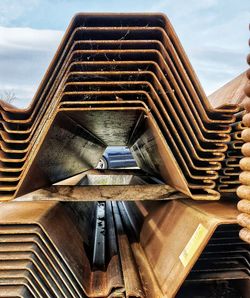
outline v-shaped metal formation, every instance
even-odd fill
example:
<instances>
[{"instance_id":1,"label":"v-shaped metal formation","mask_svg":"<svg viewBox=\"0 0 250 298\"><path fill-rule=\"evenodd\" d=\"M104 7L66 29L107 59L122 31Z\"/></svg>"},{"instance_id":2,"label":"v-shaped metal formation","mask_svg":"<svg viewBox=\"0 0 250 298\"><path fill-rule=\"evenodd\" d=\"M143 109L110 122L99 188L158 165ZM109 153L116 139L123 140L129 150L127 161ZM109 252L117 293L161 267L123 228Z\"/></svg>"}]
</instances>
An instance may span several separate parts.
<instances>
[{"instance_id":1,"label":"v-shaped metal formation","mask_svg":"<svg viewBox=\"0 0 250 298\"><path fill-rule=\"evenodd\" d=\"M238 166L241 155L250 156L248 143L242 146L243 141L250 142L248 128L241 132L246 127L250 127L249 115L233 104L212 108L209 103L174 31L168 19L163 14L78 14L72 20L30 107L25 110L19 110L2 102L0 106L0 201L10 200L41 188L48 187L27 196L33 202L2 202L0 208L0 297L35 297L40 298L67 297L123 297L168 298L175 297L181 287L187 283L226 280L250 281L250 267L249 246L238 237L237 219L244 228L239 237L249 242L249 157L244 157ZM128 145L141 170L126 171L118 178L117 173L94 170L107 145ZM245 185L237 190L242 199L237 208L244 213L239 216L235 204L226 201L218 202L198 202L182 198L187 197L197 200L218 200L221 194L234 195L239 181ZM117 182L107 186L103 179L113 179ZM97 186L89 185L91 179L97 182ZM60 204L54 200L69 201Z\"/></svg>"},{"instance_id":2,"label":"v-shaped metal formation","mask_svg":"<svg viewBox=\"0 0 250 298\"><path fill-rule=\"evenodd\" d=\"M79 14L74 17L40 86L30 107L25 110L18 110L4 103L1 104L1 141L0 190L1 200L8 200L95 167L107 145L128 145L140 167L144 170L159 176L168 184L194 199L203 199L212 200L219 199L220 195L216 188L216 182L230 137L231 125L235 120L236 106L228 105L215 109L211 107L204 93L181 45L168 19L163 14Z\"/></svg>"},{"instance_id":3,"label":"v-shaped metal formation","mask_svg":"<svg viewBox=\"0 0 250 298\"><path fill-rule=\"evenodd\" d=\"M174 297L183 283L228 279L233 280L249 280L250 262L248 245L239 239L236 222L237 210L233 204L213 203L174 200L169 202L91 202L82 204L74 203L67 207L55 202L13 202L1 204L0 233L0 297L133 297Z\"/></svg>"}]
</instances>

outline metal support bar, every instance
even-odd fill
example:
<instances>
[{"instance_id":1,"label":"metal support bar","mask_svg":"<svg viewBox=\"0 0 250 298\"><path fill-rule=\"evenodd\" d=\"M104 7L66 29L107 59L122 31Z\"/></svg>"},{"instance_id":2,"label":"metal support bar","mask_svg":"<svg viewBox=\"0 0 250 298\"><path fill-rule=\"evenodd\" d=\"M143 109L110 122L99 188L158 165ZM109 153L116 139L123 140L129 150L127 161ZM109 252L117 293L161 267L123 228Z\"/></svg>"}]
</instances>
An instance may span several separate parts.
<instances>
[{"instance_id":1,"label":"metal support bar","mask_svg":"<svg viewBox=\"0 0 250 298\"><path fill-rule=\"evenodd\" d=\"M115 201L124 200L164 200L180 198L185 198L185 195L178 192L174 189L168 185L102 185L84 186L80 185L72 186L59 185L55 185L50 187L38 190L22 197L15 199L20 201L33 200L60 201L96 201L117 200Z\"/></svg>"}]
</instances>

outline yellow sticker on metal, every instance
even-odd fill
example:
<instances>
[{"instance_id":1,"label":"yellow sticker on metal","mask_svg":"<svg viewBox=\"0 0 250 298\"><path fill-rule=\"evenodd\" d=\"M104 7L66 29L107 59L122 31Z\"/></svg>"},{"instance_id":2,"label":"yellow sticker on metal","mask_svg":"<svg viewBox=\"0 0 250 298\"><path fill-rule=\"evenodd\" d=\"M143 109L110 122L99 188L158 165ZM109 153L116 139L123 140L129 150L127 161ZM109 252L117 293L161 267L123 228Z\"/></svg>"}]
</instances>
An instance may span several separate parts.
<instances>
[{"instance_id":1,"label":"yellow sticker on metal","mask_svg":"<svg viewBox=\"0 0 250 298\"><path fill-rule=\"evenodd\" d=\"M200 246L207 234L208 230L201 224L199 224L197 228L187 244L180 255L179 258L181 261L184 267L186 267L187 266L197 250Z\"/></svg>"}]
</instances>

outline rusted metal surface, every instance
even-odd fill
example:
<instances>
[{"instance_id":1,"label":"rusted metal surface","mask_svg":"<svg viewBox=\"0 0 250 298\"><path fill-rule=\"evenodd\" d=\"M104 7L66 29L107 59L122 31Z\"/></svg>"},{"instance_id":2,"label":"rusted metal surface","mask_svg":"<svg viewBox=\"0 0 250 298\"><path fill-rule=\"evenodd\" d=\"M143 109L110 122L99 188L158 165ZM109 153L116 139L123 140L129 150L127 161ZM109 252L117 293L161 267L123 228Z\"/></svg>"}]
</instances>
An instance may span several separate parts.
<instances>
[{"instance_id":1,"label":"rusted metal surface","mask_svg":"<svg viewBox=\"0 0 250 298\"><path fill-rule=\"evenodd\" d=\"M243 141L242 134L245 127L242 122L242 118L245 113L243 109L242 111L236 114L236 122L232 125L231 140L228 144L228 148L225 159L222 164L222 168L219 173L218 190L221 193L222 197L227 197L236 198L236 189L240 186L240 182L239 178L241 173L240 162L241 158L243 157L241 149L243 145Z\"/></svg>"},{"instance_id":2,"label":"rusted metal surface","mask_svg":"<svg viewBox=\"0 0 250 298\"><path fill-rule=\"evenodd\" d=\"M140 170L127 170L89 170L62 181L48 188L41 189L15 199L15 201L74 201L78 202L85 201L114 201L127 200L131 201L142 200L168 200L188 197L177 191L168 185L163 184L159 179L150 176Z\"/></svg>"},{"instance_id":3,"label":"rusted metal surface","mask_svg":"<svg viewBox=\"0 0 250 298\"><path fill-rule=\"evenodd\" d=\"M174 297L184 282L202 282L222 280L242 280L250 284L249 246L240 239L250 243L250 160L250 127L250 114L239 111L239 106L233 104L225 105L228 98L219 103L215 94L216 109L210 105L168 19L163 14L78 14L73 19L43 80L29 109L19 110L8 104L0 101L0 201L16 198L17 202L0 203L0 297L139 297L151 298L160 297ZM102 171L94 170L107 145L125 145L129 146L141 170L131 171ZM221 194L234 195L240 181L243 185L237 190L241 200L238 204L239 214L234 203L197 202L182 199L187 197L197 200L218 200ZM241 79L237 79L230 87L226 86L223 90L232 91ZM237 221L242 227L239 239ZM250 113L250 105L246 100L246 111ZM237 102L243 98L239 93ZM250 95L248 86L245 93Z\"/></svg>"},{"instance_id":4,"label":"rusted metal surface","mask_svg":"<svg viewBox=\"0 0 250 298\"><path fill-rule=\"evenodd\" d=\"M242 213L238 217L238 221L239 225L243 227L240 232L240 237L245 241L250 244L250 209L249 205L250 199L250 175L249 177L250 169L249 157L250 155L249 146L250 142L249 135L249 129L250 125L249 121L250 111L250 98L249 100L250 94L249 90L250 82L250 69L248 69L247 73L246 71L247 83L245 89L245 93L248 98L245 102L244 106L246 113L243 117L243 123L246 127L242 133L242 138L244 142L242 149L243 158L240 161L240 167L242 171L239 177L240 183L243 184L237 188L237 194L241 200L238 204L238 210ZM250 55L247 56L247 61L250 66Z\"/></svg>"},{"instance_id":5,"label":"rusted metal surface","mask_svg":"<svg viewBox=\"0 0 250 298\"><path fill-rule=\"evenodd\" d=\"M131 201L140 200L171 200L173 195L175 199L179 196L180 199L186 196L182 194L175 191L176 190L167 185L113 185L107 186L109 185L77 186L69 186L61 185L53 186L40 190L34 192L19 198L16 200L23 201L27 200L64 201L96 201L100 200L104 201L109 200L118 200L116 201L125 200L133 200Z\"/></svg>"},{"instance_id":6,"label":"rusted metal surface","mask_svg":"<svg viewBox=\"0 0 250 298\"><path fill-rule=\"evenodd\" d=\"M167 202L138 201L123 202L119 201L74 203L62 204L52 202L13 202L1 204L0 233L0 287L13 287L13 293L19 293L19 286L29 290L34 297L156 297L174 297L185 280L190 282L194 280L241 279L249 280L249 246L239 239L235 224L238 212L233 204L226 203L198 202L187 200L176 200ZM230 267L231 276L228 275L229 265L228 256L235 263ZM210 259L208 268L203 264L206 258ZM220 264L214 260L220 256Z\"/></svg>"},{"instance_id":7,"label":"rusted metal surface","mask_svg":"<svg viewBox=\"0 0 250 298\"><path fill-rule=\"evenodd\" d=\"M236 222L237 212L234 204L208 203L210 204L186 201L172 201L167 204L162 204L158 207L145 203L138 202L137 205L146 216L140 235L141 243L147 256L161 288L167 297L174 297L183 281L200 281L231 279L249 279L249 246L239 239ZM216 257L220 257L220 262L216 261ZM232 258L229 262L227 259L230 255ZM208 258L208 262L204 262L204 258ZM232 263L233 258L235 258L234 262Z\"/></svg>"},{"instance_id":8,"label":"rusted metal surface","mask_svg":"<svg viewBox=\"0 0 250 298\"><path fill-rule=\"evenodd\" d=\"M24 284L14 285L16 286L11 286L11 284L4 285L0 285L0 297L6 298L7 297L17 297L30 298L34 297L32 292L26 285L25 287L25 282Z\"/></svg>"},{"instance_id":9,"label":"rusted metal surface","mask_svg":"<svg viewBox=\"0 0 250 298\"><path fill-rule=\"evenodd\" d=\"M242 148L244 142L247 138L247 133L246 126L247 122L243 123L242 119L245 114L244 108L244 104L247 103L247 97L244 92L244 90L248 83L247 72L241 73L241 75L227 83L227 84L220 88L208 97L213 106L216 107L226 103L232 103L240 105L240 112L235 114L235 122L231 124L231 134L230 132L231 139L228 143L228 149L225 154L225 159L222 163L222 167L219 172L218 189L222 196L226 198L235 198L237 189L240 185L239 177L241 173L240 161L243 157Z\"/></svg>"},{"instance_id":10,"label":"rusted metal surface","mask_svg":"<svg viewBox=\"0 0 250 298\"><path fill-rule=\"evenodd\" d=\"M42 297L82 297L86 295L89 297L107 296L112 292L113 288L123 288L123 283L117 253L112 255L111 258L104 271L91 269L91 263L84 249L84 239L79 233L65 211L58 205L53 203L37 202L27 202L25 203L17 202L5 205L1 205L1 225L0 227L1 247L0 257L2 262L1 269L10 270L9 262L20 262L20 267L23 260L30 260L27 265L23 264L22 268L26 266L31 262L32 266L35 266L44 285L44 291L47 290L47 295ZM38 248L37 238L44 249L51 255L52 261L57 267L56 271L48 270L46 274L41 272L42 256L47 260L45 266L49 266L48 261ZM27 253L18 251L18 243L27 242L28 238L32 238L35 250ZM16 248L17 252L10 251L6 248L5 253L2 253L3 247L8 244L14 246L10 243L16 243ZM63 283L71 284L71 295L69 289L65 287ZM40 272L39 270L36 262L40 262ZM59 280L57 271L63 277ZM31 273L35 274L32 267L29 269ZM13 269L17 269L17 264L13 264ZM23 245L21 251L26 247ZM60 263L57 262L60 256ZM32 208L32 212L28 211ZM43 270L47 270L44 266Z\"/></svg>"},{"instance_id":11,"label":"rusted metal surface","mask_svg":"<svg viewBox=\"0 0 250 298\"><path fill-rule=\"evenodd\" d=\"M149 131L154 133L155 139L154 137L152 141L157 140L158 144L154 144L154 155L149 156L147 159L148 161L150 156L154 158L154 162L151 162L151 167L149 172L157 174L157 170L156 166L158 165L163 168L161 172L165 177L165 179L169 182L176 178L178 171L181 176L181 171L176 169L176 164L174 163L172 158L167 158L166 163L168 160L168 167L170 167L172 162L173 167L175 170L175 176L171 177L169 172L163 172L164 166L161 161L171 154L165 141L156 123L152 115L147 110L140 108L141 112L148 116L142 118L144 123L144 130L148 122L149 126ZM71 116L74 120L74 116L73 111L76 115L80 115L77 117L77 121L84 121L83 115L79 112L80 108L76 110L68 108L64 108L63 111L71 112ZM94 108L94 107L84 109L92 114L93 114L95 110L103 113L103 109L104 110L114 111L116 109L111 107L110 108L104 107L106 108ZM212 188L214 184L208 180L207 182L208 186L203 186L203 180L200 180L201 185L200 188L204 188L209 187L209 182ZM106 134L106 129L110 127L104 127L100 122L100 127ZM138 110L138 108L134 108L131 107L126 109L132 112ZM163 144L161 148L165 151L159 151L159 140ZM141 169L148 170L150 165L141 166ZM217 177L215 172L211 172L209 177ZM180 186L181 190L187 188L184 183L184 186ZM186 172L190 172L189 168L184 164L186 168ZM114 116L119 118L119 113L115 113ZM106 118L109 122L114 121L109 118ZM198 175L197 179L203 179L203 178L200 174L200 178ZM157 150L159 153L160 157L156 156ZM26 179L28 184L29 182L28 175ZM124 108L120 108L121 112L125 109ZM205 171L203 175L206 175ZM207 192L210 192L209 188ZM134 118L136 121L138 119ZM39 159L39 154L37 156ZM82 107L81 110L84 110ZM128 112L125 113L128 115ZM98 114L95 115L98 117ZM161 139L158 137L161 136ZM177 182L174 183L177 185ZM213 193L213 190L210 191ZM191 174L193 177L195 176ZM199 197L197 194L197 198Z\"/></svg>"},{"instance_id":12,"label":"rusted metal surface","mask_svg":"<svg viewBox=\"0 0 250 298\"><path fill-rule=\"evenodd\" d=\"M85 232L80 234L70 219L70 213L66 212L62 206L54 203L44 202L15 202L1 205L0 236L0 261L1 265L0 276L0 286L7 285L13 285L13 290L18 294L18 287L21 278L36 293L35 297L124 297L162 297L162 293L152 273L145 255L140 245L131 243L127 229L123 222L127 215L122 213L121 206L114 202L108 202L92 203L91 209L95 210L94 215L95 224L85 221L88 216L85 205L81 205L85 213L84 219L85 223L81 228ZM90 230L86 230L85 227L92 225ZM138 272L138 264L143 272Z\"/></svg>"},{"instance_id":13,"label":"rusted metal surface","mask_svg":"<svg viewBox=\"0 0 250 298\"><path fill-rule=\"evenodd\" d=\"M233 114L237 111L237 107L230 105L214 109L210 105L202 89L171 25L164 15L158 14L79 14L73 19L53 60L28 110L17 110L10 106L2 103L1 108L1 165L0 190L2 200L13 198L35 189L43 187L94 167L106 146L110 144L125 144L130 146L138 162L145 171L161 176L168 184L195 199L218 199L220 195L215 188L219 170L227 147L226 143L230 140L230 124L235 120ZM139 110L146 119L140 123L136 122ZM74 144L68 146L68 142L75 135ZM63 128L58 117L65 117ZM153 138L150 146L145 143ZM149 128L142 132L143 125ZM105 119L103 127L100 119Z\"/></svg>"},{"instance_id":14,"label":"rusted metal surface","mask_svg":"<svg viewBox=\"0 0 250 298\"><path fill-rule=\"evenodd\" d=\"M213 107L217 107L225 103L238 104L242 107L247 99L247 97L244 91L244 90L248 83L247 84L247 79L246 72L243 72L243 73L227 83L223 86L208 96L208 98Z\"/></svg>"}]
</instances>

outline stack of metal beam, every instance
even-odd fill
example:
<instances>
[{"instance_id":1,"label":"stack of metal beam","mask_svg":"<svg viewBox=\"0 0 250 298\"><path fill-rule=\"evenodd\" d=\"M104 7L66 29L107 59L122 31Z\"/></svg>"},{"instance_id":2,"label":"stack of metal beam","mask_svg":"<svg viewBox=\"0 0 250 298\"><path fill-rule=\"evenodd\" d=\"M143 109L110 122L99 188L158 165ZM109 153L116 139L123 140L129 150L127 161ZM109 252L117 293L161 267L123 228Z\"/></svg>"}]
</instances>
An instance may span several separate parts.
<instances>
[{"instance_id":1,"label":"stack of metal beam","mask_svg":"<svg viewBox=\"0 0 250 298\"><path fill-rule=\"evenodd\" d=\"M184 282L217 280L221 279L250 281L249 247L240 240L235 226L237 212L236 207L231 204L190 202L190 201L175 200L167 202L106 202L72 203L68 205L52 202L14 202L1 204L0 233L0 297L67 297L174 297Z\"/></svg>"},{"instance_id":2,"label":"stack of metal beam","mask_svg":"<svg viewBox=\"0 0 250 298\"><path fill-rule=\"evenodd\" d=\"M236 193L237 187L240 185L239 178L241 171L239 162L243 156L241 150L243 143L241 135L242 130L245 128L242 122L242 118L244 114L244 103L248 100L244 90L247 84L247 79L246 72L244 72L238 76L221 87L210 95L207 97L214 108L226 103L237 104L241 110L235 114L236 118L234 123L231 126L231 139L228 144L228 148L225 159L222 163L222 169L220 170L218 184L218 190L223 198L236 198Z\"/></svg>"},{"instance_id":3,"label":"stack of metal beam","mask_svg":"<svg viewBox=\"0 0 250 298\"><path fill-rule=\"evenodd\" d=\"M219 199L220 195L216 188L216 182L230 137L230 124L234 122L237 109L234 105L227 105L217 109L211 107L202 89L170 23L163 14L79 14L73 19L29 109L25 110L17 110L5 104L1 104L1 184L0 191L2 200L8 200L30 191L53 183L95 166L107 145L128 145L135 157L140 168L161 177L166 183L195 199Z\"/></svg>"},{"instance_id":4,"label":"stack of metal beam","mask_svg":"<svg viewBox=\"0 0 250 298\"><path fill-rule=\"evenodd\" d=\"M195 287L202 282L206 283L217 280L245 280L249 284L250 273L249 260L249 246L239 239L236 221L237 212L235 204L227 203L213 203L182 201L178 200L164 205L162 204L148 215L143 226L141 234L141 242L147 256L160 284L164 290L167 297L175 297L180 285L184 282L183 286L188 283L196 282ZM151 209L153 205L147 204L147 210Z\"/></svg>"},{"instance_id":5,"label":"stack of metal beam","mask_svg":"<svg viewBox=\"0 0 250 298\"><path fill-rule=\"evenodd\" d=\"M222 197L230 197L235 198L237 189L240 185L239 177L241 172L240 165L240 161L243 156L241 150L243 143L244 143L241 135L244 128L245 128L242 122L242 118L244 114L243 110L236 114L236 121L231 125L232 129L231 134L231 140L228 145L228 150L226 151L226 155L225 159L222 164L222 168L220 171L220 175L218 183L218 190L221 194Z\"/></svg>"},{"instance_id":6,"label":"stack of metal beam","mask_svg":"<svg viewBox=\"0 0 250 298\"><path fill-rule=\"evenodd\" d=\"M250 264L249 248L248 244L239 239L239 232L240 228L236 223L231 225L220 225L213 234L205 248L186 279L186 282L195 282L216 280L218 281L224 279L232 280L235 279L249 279L250 271L249 262Z\"/></svg>"},{"instance_id":7,"label":"stack of metal beam","mask_svg":"<svg viewBox=\"0 0 250 298\"><path fill-rule=\"evenodd\" d=\"M183 199L188 197L197 200L217 200L223 192L232 193L238 183L238 166L242 142L240 134L242 113L237 105L232 104L214 108L210 105L168 19L163 14L79 14L74 17L42 82L30 107L25 110L19 110L5 103L0 102L0 163L0 201L17 198L20 202L0 203L0 297L150 297L174 297L184 282L199 282L223 279L238 280L250 282L249 268L249 246L239 239L236 224L237 211L234 203L197 202ZM105 149L108 145L128 145L141 170L106 173L94 170ZM74 201L78 202L57 203L53 201ZM35 196L29 192L39 189ZM164 202L157 199L170 199Z\"/></svg>"},{"instance_id":8,"label":"stack of metal beam","mask_svg":"<svg viewBox=\"0 0 250 298\"><path fill-rule=\"evenodd\" d=\"M245 107L246 113L243 117L243 123L246 127L242 133L242 138L245 143L242 147L242 153L244 157L240 161L240 167L242 171L239 178L242 185L237 188L237 194L241 200L239 201L238 206L238 210L242 213L238 217L238 223L243 227L240 232L240 237L244 240L250 244L250 174L249 176L250 170L250 148L249 150L250 144L250 98L245 102ZM248 83L245 89L246 96L250 97L250 70L249 68L246 74L248 79ZM250 66L250 55L247 56L247 61Z\"/></svg>"},{"instance_id":9,"label":"stack of metal beam","mask_svg":"<svg viewBox=\"0 0 250 298\"><path fill-rule=\"evenodd\" d=\"M32 202L19 202L1 205L0 242L0 285L2 289L6 289L6 292L1 290L0 297L16 297L18 292L13 296L7 295L10 285L12 293L14 288L25 287L27 291L31 292L31 297L63 297L67 298L72 297L123 297L122 292L124 292L124 284L121 271L119 265L118 253L114 246L116 244L111 237L110 242L110 261L104 272L103 267L96 271L92 270L90 262L83 246L88 244L87 234L86 232L81 236L72 221L70 217L58 203ZM102 256L99 255L95 258L100 260ZM96 234L100 231L96 229ZM6 296L1 296L2 292Z\"/></svg>"},{"instance_id":10,"label":"stack of metal beam","mask_svg":"<svg viewBox=\"0 0 250 298\"><path fill-rule=\"evenodd\" d=\"M227 83L221 87L209 96L208 97L213 107L217 108L216 107L223 104L228 103L235 104L239 105L240 111L235 114L236 118L235 122L231 126L231 139L228 144L228 148L225 159L222 163L222 169L220 170L218 184L218 190L223 198L236 198L236 193L237 187L240 185L239 178L241 171L239 162L243 156L241 150L243 143L241 135L242 132L245 127L242 122L242 118L244 114L244 103L248 100L244 90L247 85L247 79L246 72L243 73Z\"/></svg>"}]
</instances>

